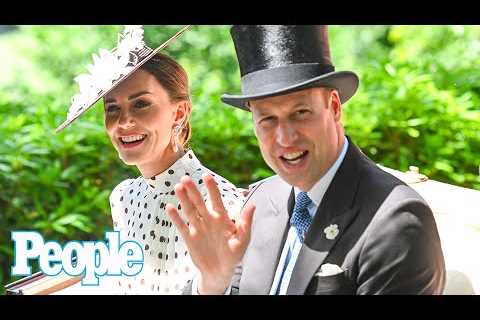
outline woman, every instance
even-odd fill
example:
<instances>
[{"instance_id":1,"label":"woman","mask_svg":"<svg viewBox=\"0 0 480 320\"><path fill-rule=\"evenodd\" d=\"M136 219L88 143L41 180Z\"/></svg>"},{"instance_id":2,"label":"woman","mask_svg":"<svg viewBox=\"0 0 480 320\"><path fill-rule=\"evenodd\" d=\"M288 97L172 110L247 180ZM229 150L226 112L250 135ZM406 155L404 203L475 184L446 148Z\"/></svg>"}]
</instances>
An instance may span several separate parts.
<instances>
[{"instance_id":1,"label":"woman","mask_svg":"<svg viewBox=\"0 0 480 320\"><path fill-rule=\"evenodd\" d=\"M191 134L189 119L191 108L187 75L181 66L168 56L158 53L126 80L118 86L105 97L105 124L107 132L121 159L128 165L136 165L141 173L140 177L123 181L113 191L110 198L114 228L143 245L145 254L144 274L131 279L126 278L120 285L134 292L180 293L182 288L191 277L194 268L182 239L165 212L166 203L176 204L181 209L179 202L174 193L174 187L184 175L192 176L206 199L207 193L201 178L204 173L211 173L223 192L224 204L228 207L242 206L242 195L231 183L204 167L195 156L192 150L185 150L185 146Z\"/></svg>"},{"instance_id":2,"label":"woman","mask_svg":"<svg viewBox=\"0 0 480 320\"><path fill-rule=\"evenodd\" d=\"M207 202L207 191L201 178L204 173L210 173L221 188L225 207L230 213L239 212L243 202L243 195L234 185L202 165L192 150L187 149L186 145L191 135L189 119L191 110L191 100L189 94L188 78L185 71L176 61L164 54L156 53L125 79L121 81L103 97L104 101L105 127L111 141L124 163L136 166L142 175L137 178L125 180L115 187L110 196L110 202L114 229L120 232L122 239L130 239L139 242L144 250L144 265L141 273L133 277L112 277L104 283L111 283L110 279L115 279L114 284L118 293L163 294L180 294L183 288L196 272L182 238L165 212L166 203L174 204L181 212L181 207L173 189L183 175L190 175Z\"/></svg>"}]
</instances>

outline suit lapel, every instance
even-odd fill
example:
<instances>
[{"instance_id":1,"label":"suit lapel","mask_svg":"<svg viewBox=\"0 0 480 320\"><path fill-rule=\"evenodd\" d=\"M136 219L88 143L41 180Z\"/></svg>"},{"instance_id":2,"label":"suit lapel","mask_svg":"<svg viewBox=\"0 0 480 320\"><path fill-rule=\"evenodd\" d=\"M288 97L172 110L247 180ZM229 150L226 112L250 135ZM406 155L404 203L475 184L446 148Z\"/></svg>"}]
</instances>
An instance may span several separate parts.
<instances>
[{"instance_id":1,"label":"suit lapel","mask_svg":"<svg viewBox=\"0 0 480 320\"><path fill-rule=\"evenodd\" d=\"M265 197L260 189L259 201L255 201L258 212L255 213L251 241L246 254L243 260L243 266L242 275L240 283L240 294L269 294L273 281L277 266L284 244L288 229L288 216L286 196L292 187L282 181L281 185L275 185L275 191L270 191L269 197Z\"/></svg>"},{"instance_id":2,"label":"suit lapel","mask_svg":"<svg viewBox=\"0 0 480 320\"><path fill-rule=\"evenodd\" d=\"M339 215L334 219L322 224L322 228L324 229L331 225L336 225L339 231L338 235L333 239L328 239L323 231L316 240L316 243L320 248L316 247L313 249L306 241L301 249L295 265L287 292L287 294L295 294L299 295L304 294L307 287L316 272L322 264L341 237L342 233L349 225L357 215L358 211L356 208L345 212Z\"/></svg>"},{"instance_id":3,"label":"suit lapel","mask_svg":"<svg viewBox=\"0 0 480 320\"><path fill-rule=\"evenodd\" d=\"M308 285L315 274L348 227L357 215L359 210L355 205L354 201L360 178L359 172L360 168L359 164L360 152L353 143L349 141L349 146L345 158L338 170L317 210L311 226L306 235L305 241L301 249L293 271L287 292L287 294L304 294ZM334 233L335 229L338 229L338 234Z\"/></svg>"}]
</instances>

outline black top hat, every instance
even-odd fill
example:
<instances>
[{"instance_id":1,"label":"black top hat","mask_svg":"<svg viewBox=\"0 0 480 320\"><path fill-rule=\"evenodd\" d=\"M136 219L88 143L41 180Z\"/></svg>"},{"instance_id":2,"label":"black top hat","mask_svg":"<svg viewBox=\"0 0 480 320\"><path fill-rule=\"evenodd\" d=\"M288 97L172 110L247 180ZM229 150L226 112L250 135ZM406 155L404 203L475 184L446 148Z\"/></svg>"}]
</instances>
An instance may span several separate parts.
<instances>
[{"instance_id":1,"label":"black top hat","mask_svg":"<svg viewBox=\"0 0 480 320\"><path fill-rule=\"evenodd\" d=\"M342 103L350 99L357 90L359 83L358 75L350 71L342 71L336 72L331 60L328 36L327 26L315 25L293 25L287 26L276 25L272 26L260 25L237 25L232 27L230 31L235 47L241 75L242 95L232 95L226 94L222 95L221 100L226 103L245 110L249 110L246 102L253 99L279 95L311 87L328 87L337 89Z\"/></svg>"}]
</instances>

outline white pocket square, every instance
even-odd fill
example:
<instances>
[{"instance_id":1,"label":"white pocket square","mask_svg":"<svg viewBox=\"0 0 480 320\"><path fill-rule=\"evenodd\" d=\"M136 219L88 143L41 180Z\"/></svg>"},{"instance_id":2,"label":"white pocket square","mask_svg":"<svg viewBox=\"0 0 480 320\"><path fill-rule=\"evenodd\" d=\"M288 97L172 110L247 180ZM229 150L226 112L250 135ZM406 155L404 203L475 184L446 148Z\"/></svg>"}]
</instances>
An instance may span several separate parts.
<instances>
[{"instance_id":1,"label":"white pocket square","mask_svg":"<svg viewBox=\"0 0 480 320\"><path fill-rule=\"evenodd\" d=\"M315 274L315 276L322 277L331 276L339 274L344 272L344 270L337 265L328 263L326 264L321 265L320 270L320 271Z\"/></svg>"}]
</instances>

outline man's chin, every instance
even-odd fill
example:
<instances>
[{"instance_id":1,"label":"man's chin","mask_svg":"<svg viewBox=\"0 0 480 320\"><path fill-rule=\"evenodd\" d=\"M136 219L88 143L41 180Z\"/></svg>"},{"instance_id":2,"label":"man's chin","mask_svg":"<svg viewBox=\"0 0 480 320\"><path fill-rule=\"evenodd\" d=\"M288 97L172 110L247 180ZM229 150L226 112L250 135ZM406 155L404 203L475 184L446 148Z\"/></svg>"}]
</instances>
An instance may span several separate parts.
<instances>
[{"instance_id":1,"label":"man's chin","mask_svg":"<svg viewBox=\"0 0 480 320\"><path fill-rule=\"evenodd\" d=\"M283 173L278 173L278 174L284 181L290 185L298 188L303 191L308 191L312 187L312 183L311 182L304 179L304 177L302 180L302 175L287 174Z\"/></svg>"}]
</instances>

